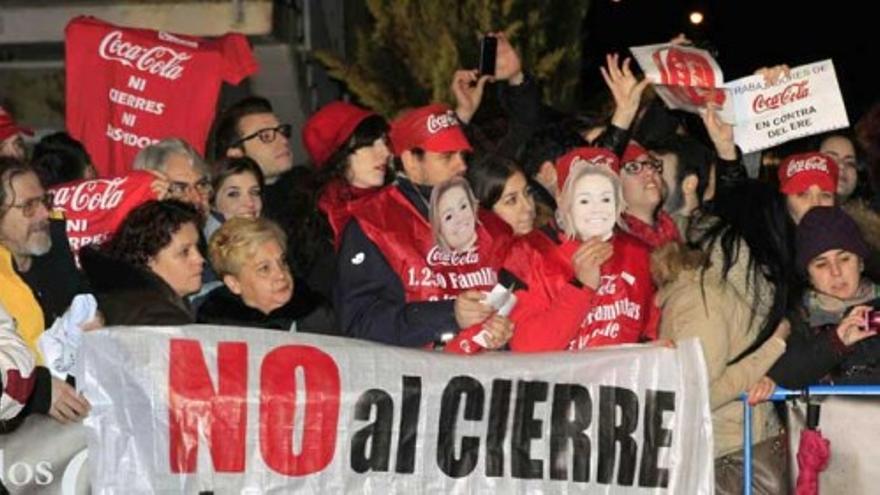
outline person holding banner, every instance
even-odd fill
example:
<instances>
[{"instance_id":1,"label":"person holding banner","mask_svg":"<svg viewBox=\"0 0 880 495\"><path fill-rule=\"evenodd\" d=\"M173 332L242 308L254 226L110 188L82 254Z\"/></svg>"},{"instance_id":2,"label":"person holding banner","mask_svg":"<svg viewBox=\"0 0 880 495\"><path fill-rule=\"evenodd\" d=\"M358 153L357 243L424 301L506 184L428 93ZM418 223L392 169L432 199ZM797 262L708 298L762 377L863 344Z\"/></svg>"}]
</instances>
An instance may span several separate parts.
<instances>
[{"instance_id":1,"label":"person holding banner","mask_svg":"<svg viewBox=\"0 0 880 495\"><path fill-rule=\"evenodd\" d=\"M122 325L183 325L196 322L195 315L185 298L201 289L204 260L198 249L199 231L202 219L200 214L192 204L173 199L159 201L151 200L133 209L123 221L112 240L99 249L88 247L80 251L80 259L96 293L99 311L103 314L107 326Z\"/></svg>"},{"instance_id":2,"label":"person holding banner","mask_svg":"<svg viewBox=\"0 0 880 495\"><path fill-rule=\"evenodd\" d=\"M353 217L344 231L339 255L335 302L342 334L395 345L415 347L431 346L449 339L463 329L488 320L495 310L484 302L484 293L496 285L502 257L497 248L509 234L506 225L499 229L500 221L484 221L476 225L476 243L462 251L443 250L435 241L428 218L428 207L433 187L464 174L467 167L463 154L471 149L453 112L444 105L435 104L410 110L391 123L390 137L399 174L395 183L353 212ZM500 347L506 343L512 329L510 321L501 316L499 325L491 325L489 348Z\"/></svg>"},{"instance_id":3,"label":"person holding banner","mask_svg":"<svg viewBox=\"0 0 880 495\"><path fill-rule=\"evenodd\" d=\"M51 197L44 188L34 168L10 157L0 157L0 289L0 301L18 322L18 332L37 354L37 340L44 330L66 311L77 294L90 292L88 280L76 267L68 239L65 222L57 212L50 211Z\"/></svg>"},{"instance_id":4,"label":"person holding banner","mask_svg":"<svg viewBox=\"0 0 880 495\"><path fill-rule=\"evenodd\" d=\"M0 434L8 433L16 428L27 415L33 413L48 414L60 422L77 421L88 413L90 406L87 400L68 383L52 376L47 368L37 365L33 354L17 332L15 320L0 303Z\"/></svg>"},{"instance_id":5,"label":"person holding banner","mask_svg":"<svg viewBox=\"0 0 880 495\"><path fill-rule=\"evenodd\" d=\"M365 109L341 101L328 103L309 118L302 130L303 141L313 164L318 171L318 181L320 189L317 206L326 217L334 235L334 244L338 250L344 228L350 218L355 203L367 201L394 177L390 164L392 156L387 144L388 123L381 117Z\"/></svg>"},{"instance_id":6,"label":"person holding banner","mask_svg":"<svg viewBox=\"0 0 880 495\"><path fill-rule=\"evenodd\" d=\"M212 236L209 243L210 262L225 285L207 294L206 301L198 308L198 322L264 328L287 331L332 334L336 334L336 326L331 309L324 303L323 299L295 281L290 272L286 259L286 239L282 230L270 219L235 217L225 222Z\"/></svg>"},{"instance_id":7,"label":"person holding banner","mask_svg":"<svg viewBox=\"0 0 880 495\"><path fill-rule=\"evenodd\" d=\"M619 227L620 216L625 206L617 170L618 160L609 150L596 148L579 148L564 156L558 166L561 194L557 221L562 230L551 237L552 249L537 251L530 265L531 273L524 277L528 289L516 293L520 300L511 316L517 328L509 345L513 351L532 352L559 350L579 350L591 347L641 342L655 340L659 314L654 302L654 287L649 270L649 247ZM546 235L538 230L529 235Z\"/></svg>"},{"instance_id":8,"label":"person holding banner","mask_svg":"<svg viewBox=\"0 0 880 495\"><path fill-rule=\"evenodd\" d=\"M190 144L179 138L166 138L141 150L136 156L133 165L134 170L145 170L157 173L169 182L165 198L173 198L192 204L202 216L206 217L210 209L211 185L208 168L205 162L199 154Z\"/></svg>"}]
</instances>

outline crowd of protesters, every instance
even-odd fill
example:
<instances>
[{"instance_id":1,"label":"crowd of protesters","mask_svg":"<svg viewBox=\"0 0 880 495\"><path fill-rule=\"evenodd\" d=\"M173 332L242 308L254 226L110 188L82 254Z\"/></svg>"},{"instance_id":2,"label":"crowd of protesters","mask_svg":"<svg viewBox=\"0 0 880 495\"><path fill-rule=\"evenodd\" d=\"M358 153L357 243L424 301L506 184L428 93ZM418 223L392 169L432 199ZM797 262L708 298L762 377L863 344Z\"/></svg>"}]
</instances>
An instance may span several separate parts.
<instances>
[{"instance_id":1,"label":"crowd of protesters","mask_svg":"<svg viewBox=\"0 0 880 495\"><path fill-rule=\"evenodd\" d=\"M349 102L332 102L313 114L300 131L308 157L295 157L290 149L295 129L279 120L268 100L251 95L218 113L204 158L182 139L168 138L142 149L130 167L154 174L151 197L132 208L108 242L79 250L77 262L68 244L63 219L51 210L50 186L96 176L85 148L62 132L46 136L29 151L22 141L31 131L0 112L0 424L9 431L28 413L46 413L63 422L80 420L89 410L88 400L43 367L36 340L70 305L76 294L93 294L99 313L83 329L117 325L181 325L199 322L295 332L313 332L452 353L574 351L610 345L699 339L706 360L717 463L742 450L742 393L755 403L754 442L775 438L781 422L767 398L775 386L800 387L814 383L873 383L880 377L880 350L871 318L876 305L880 216L871 178L880 158L876 107L851 133L845 130L799 141L778 162L778 180L749 178L729 126L710 103L698 119L668 110L624 60L609 55L601 72L610 92L610 111L599 117L567 114L542 103L540 88L504 35L498 35L497 70L493 77L462 69L451 76L455 108L436 103L405 110L391 121ZM504 132L486 132L479 123L480 103L492 87L504 112ZM518 297L512 312L493 307L485 298L499 284ZM785 76L785 66L759 70L769 80Z\"/></svg>"}]
</instances>

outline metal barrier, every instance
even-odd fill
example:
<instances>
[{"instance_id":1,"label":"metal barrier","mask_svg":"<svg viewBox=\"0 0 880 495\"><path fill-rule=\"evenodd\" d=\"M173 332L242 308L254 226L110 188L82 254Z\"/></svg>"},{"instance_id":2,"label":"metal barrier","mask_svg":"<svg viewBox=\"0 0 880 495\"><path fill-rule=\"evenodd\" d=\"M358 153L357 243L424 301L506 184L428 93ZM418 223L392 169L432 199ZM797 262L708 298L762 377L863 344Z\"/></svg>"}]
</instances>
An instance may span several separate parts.
<instances>
[{"instance_id":1,"label":"metal barrier","mask_svg":"<svg viewBox=\"0 0 880 495\"><path fill-rule=\"evenodd\" d=\"M880 385L814 385L801 390L793 390L777 387L768 400L773 401L783 401L791 398L817 396L880 396ZM752 495L751 481L752 477L752 433L751 429L752 409L747 400L748 394L741 394L740 399L744 405L743 446L743 495Z\"/></svg>"}]
</instances>

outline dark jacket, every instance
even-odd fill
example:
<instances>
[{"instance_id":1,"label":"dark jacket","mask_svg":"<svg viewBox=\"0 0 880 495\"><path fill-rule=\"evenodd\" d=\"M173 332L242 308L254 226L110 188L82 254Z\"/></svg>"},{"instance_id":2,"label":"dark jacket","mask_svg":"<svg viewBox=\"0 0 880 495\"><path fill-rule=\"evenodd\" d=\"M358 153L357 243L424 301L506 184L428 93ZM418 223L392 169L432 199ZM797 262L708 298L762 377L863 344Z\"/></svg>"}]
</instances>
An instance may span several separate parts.
<instances>
[{"instance_id":1,"label":"dark jacket","mask_svg":"<svg viewBox=\"0 0 880 495\"><path fill-rule=\"evenodd\" d=\"M382 252L365 234L356 217L345 228L338 257L336 291L334 295L334 304L342 333L352 337L408 347L422 346L440 340L442 333L459 331L454 314L454 300L442 301L406 302L405 290L399 276L391 267ZM411 203L427 218L426 191L421 192L407 179L399 177L396 184L389 187L398 187Z\"/></svg>"},{"instance_id":2,"label":"dark jacket","mask_svg":"<svg viewBox=\"0 0 880 495\"><path fill-rule=\"evenodd\" d=\"M310 292L307 288L300 289L300 284L295 284L295 293L288 303L268 314L246 305L242 298L232 293L225 285L210 292L198 311L197 319L199 323L252 327L288 331L294 325L297 332L339 335L332 311L323 301L320 296Z\"/></svg>"},{"instance_id":3,"label":"dark jacket","mask_svg":"<svg viewBox=\"0 0 880 495\"><path fill-rule=\"evenodd\" d=\"M80 261L92 285L93 291L98 301L98 307L103 315L107 326L120 325L182 325L195 323L195 316L187 301L177 295L169 285L157 275L123 261L115 259L96 249L84 248L80 253Z\"/></svg>"},{"instance_id":4,"label":"dark jacket","mask_svg":"<svg viewBox=\"0 0 880 495\"><path fill-rule=\"evenodd\" d=\"M796 389L819 383L828 377L838 384L880 384L880 339L876 337L868 338L848 347L841 341L836 331L839 320L812 327L806 320L809 316L805 310L800 310L792 319L792 332L788 339L785 352L768 372L768 376L782 386ZM880 298L864 303L876 309L880 308Z\"/></svg>"},{"instance_id":5,"label":"dark jacket","mask_svg":"<svg viewBox=\"0 0 880 495\"><path fill-rule=\"evenodd\" d=\"M314 168L306 166L296 166L281 175L274 183L263 188L263 215L279 224L288 237L287 253L292 272L312 290L320 294L329 302L332 297L332 284L335 278L336 262L332 230L325 216L317 210L316 179Z\"/></svg>"},{"instance_id":6,"label":"dark jacket","mask_svg":"<svg viewBox=\"0 0 880 495\"><path fill-rule=\"evenodd\" d=\"M50 326L56 318L64 314L77 294L91 292L87 279L76 266L70 247L66 231L66 222L62 220L50 220L50 231L52 246L48 253L41 256L34 256L28 272L18 272L20 276L31 289L43 312L46 326Z\"/></svg>"}]
</instances>

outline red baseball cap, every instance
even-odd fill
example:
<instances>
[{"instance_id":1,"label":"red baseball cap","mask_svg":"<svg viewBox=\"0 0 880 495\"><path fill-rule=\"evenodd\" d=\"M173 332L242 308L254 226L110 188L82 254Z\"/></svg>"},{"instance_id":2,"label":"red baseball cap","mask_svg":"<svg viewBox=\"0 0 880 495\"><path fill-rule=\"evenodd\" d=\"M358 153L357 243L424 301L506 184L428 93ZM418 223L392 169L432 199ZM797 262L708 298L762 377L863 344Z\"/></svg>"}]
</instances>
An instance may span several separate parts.
<instances>
[{"instance_id":1,"label":"red baseball cap","mask_svg":"<svg viewBox=\"0 0 880 495\"><path fill-rule=\"evenodd\" d=\"M14 135L21 134L32 136L34 133L32 129L18 125L13 119L11 115L2 107L0 107L0 141L4 140Z\"/></svg>"},{"instance_id":2,"label":"red baseball cap","mask_svg":"<svg viewBox=\"0 0 880 495\"><path fill-rule=\"evenodd\" d=\"M648 150L643 147L635 141L630 141L626 148L620 161L624 164L634 161L638 160L639 157L649 154Z\"/></svg>"},{"instance_id":3,"label":"red baseball cap","mask_svg":"<svg viewBox=\"0 0 880 495\"><path fill-rule=\"evenodd\" d=\"M439 153L459 151L470 151L471 147L460 126L457 118L453 111L447 106L442 104L433 104L407 111L392 122L389 135L394 155L399 157L403 151L418 148L428 151Z\"/></svg>"},{"instance_id":4,"label":"red baseball cap","mask_svg":"<svg viewBox=\"0 0 880 495\"><path fill-rule=\"evenodd\" d=\"M779 167L778 172L780 187L780 192L786 195L796 194L804 191L813 185L819 186L822 190L833 193L837 191L839 168L836 162L828 155L818 152L807 152L786 157Z\"/></svg>"},{"instance_id":5,"label":"red baseball cap","mask_svg":"<svg viewBox=\"0 0 880 495\"><path fill-rule=\"evenodd\" d=\"M377 114L346 102L336 101L326 105L313 114L307 121L302 130L302 138L305 148L316 167L321 167L350 137L359 124L367 118Z\"/></svg>"},{"instance_id":6,"label":"red baseball cap","mask_svg":"<svg viewBox=\"0 0 880 495\"><path fill-rule=\"evenodd\" d=\"M620 167L620 163L616 155L611 151L605 148L589 147L579 147L572 150L560 157L555 162L555 166L557 174L557 183L560 191L562 190L571 170L574 165L581 163L596 166L607 166L614 174L619 174Z\"/></svg>"}]
</instances>

